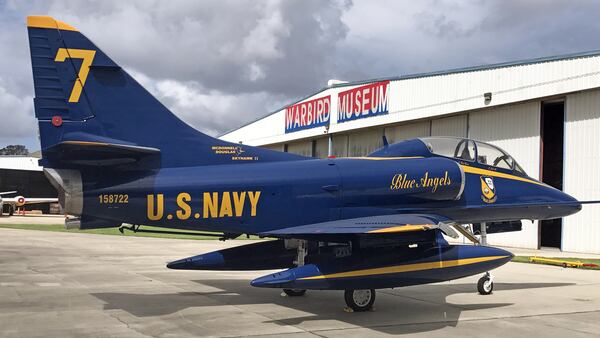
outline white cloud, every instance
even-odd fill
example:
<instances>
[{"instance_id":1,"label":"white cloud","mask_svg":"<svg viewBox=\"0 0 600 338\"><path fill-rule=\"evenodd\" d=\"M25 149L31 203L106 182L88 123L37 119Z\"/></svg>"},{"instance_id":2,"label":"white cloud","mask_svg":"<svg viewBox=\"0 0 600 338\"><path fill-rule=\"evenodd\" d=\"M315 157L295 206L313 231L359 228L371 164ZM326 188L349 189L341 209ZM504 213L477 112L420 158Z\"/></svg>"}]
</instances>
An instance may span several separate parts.
<instances>
[{"instance_id":1,"label":"white cloud","mask_svg":"<svg viewBox=\"0 0 600 338\"><path fill-rule=\"evenodd\" d=\"M37 144L31 99L33 92L25 16L31 14L48 14L77 27L125 69L135 69L134 75L171 109L189 123L206 132L217 134L252 120L324 86L328 79L358 80L580 51L599 49L596 38L600 33L600 22L595 18L600 8L599 2L536 1L430 0L426 1L366 0L349 1L291 0L240 1L232 0L205 1L119 0L95 1L38 0L29 2L15 1L0 2L0 19L4 25L0 35L0 142ZM17 121L18 125L11 127L4 121Z\"/></svg>"}]
</instances>

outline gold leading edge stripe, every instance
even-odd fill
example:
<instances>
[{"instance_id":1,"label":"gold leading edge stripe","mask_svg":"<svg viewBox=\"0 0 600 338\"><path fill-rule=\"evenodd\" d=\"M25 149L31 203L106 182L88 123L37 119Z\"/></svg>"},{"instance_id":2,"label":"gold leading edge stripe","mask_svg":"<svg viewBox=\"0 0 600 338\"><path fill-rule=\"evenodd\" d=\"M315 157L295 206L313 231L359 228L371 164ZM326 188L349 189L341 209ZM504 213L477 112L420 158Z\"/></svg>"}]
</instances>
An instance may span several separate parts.
<instances>
[{"instance_id":1,"label":"gold leading edge stripe","mask_svg":"<svg viewBox=\"0 0 600 338\"><path fill-rule=\"evenodd\" d=\"M366 156L364 157L339 157L342 159L351 159L370 160L376 161L391 160L396 160L415 159L420 159L424 157L420 156L416 156L396 157L370 157Z\"/></svg>"},{"instance_id":2,"label":"gold leading edge stripe","mask_svg":"<svg viewBox=\"0 0 600 338\"><path fill-rule=\"evenodd\" d=\"M431 229L432 225L430 224L417 225L405 224L407 225L389 227L368 231L368 233L387 233L404 232L419 231L423 231Z\"/></svg>"},{"instance_id":3,"label":"gold leading edge stripe","mask_svg":"<svg viewBox=\"0 0 600 338\"><path fill-rule=\"evenodd\" d=\"M499 172L483 169L473 167L465 165L461 165L465 173L484 175L489 176L514 180L545 186L545 184L537 181L526 178L521 177L514 175Z\"/></svg>"},{"instance_id":4,"label":"gold leading edge stripe","mask_svg":"<svg viewBox=\"0 0 600 338\"><path fill-rule=\"evenodd\" d=\"M338 278L357 277L375 275L417 271L435 269L446 268L466 265L490 261L506 258L509 256L489 256L485 257L482 257L452 260L433 262L411 264L387 267L367 269L322 275L300 278L300 280L313 280L333 278Z\"/></svg>"}]
</instances>

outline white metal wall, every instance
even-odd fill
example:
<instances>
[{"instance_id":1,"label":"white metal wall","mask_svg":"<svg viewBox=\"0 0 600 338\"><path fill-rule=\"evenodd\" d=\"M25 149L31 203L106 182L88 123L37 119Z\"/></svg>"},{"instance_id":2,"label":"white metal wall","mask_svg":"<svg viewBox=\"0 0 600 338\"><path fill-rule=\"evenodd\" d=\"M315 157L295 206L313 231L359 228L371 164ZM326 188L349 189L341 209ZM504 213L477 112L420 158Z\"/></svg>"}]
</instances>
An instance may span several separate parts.
<instances>
[{"instance_id":1,"label":"white metal wall","mask_svg":"<svg viewBox=\"0 0 600 338\"><path fill-rule=\"evenodd\" d=\"M377 149L383 146L383 128L378 128L376 129L371 129L363 131L356 131L349 134L348 143L348 156L352 157L361 156L365 156Z\"/></svg>"},{"instance_id":2,"label":"white metal wall","mask_svg":"<svg viewBox=\"0 0 600 338\"><path fill-rule=\"evenodd\" d=\"M431 121L431 136L446 136L467 137L467 115L463 114L439 119L435 119Z\"/></svg>"},{"instance_id":3,"label":"white metal wall","mask_svg":"<svg viewBox=\"0 0 600 338\"><path fill-rule=\"evenodd\" d=\"M540 101L489 109L469 114L469 138L491 143L500 147L510 154L521 165L528 175L534 178L539 178L540 126ZM517 232L488 235L488 244L537 249L538 245L538 222L523 221L523 231ZM501 187L497 187L498 194L501 194Z\"/></svg>"},{"instance_id":4,"label":"white metal wall","mask_svg":"<svg viewBox=\"0 0 600 338\"><path fill-rule=\"evenodd\" d=\"M600 200L600 90L586 92L568 95L566 102L565 149L563 185L564 191L580 200ZM562 245L563 251L594 253L600 253L600 205L584 205L582 211L574 215L564 218L563 222Z\"/></svg>"},{"instance_id":5,"label":"white metal wall","mask_svg":"<svg viewBox=\"0 0 600 338\"><path fill-rule=\"evenodd\" d=\"M334 135L333 138L333 155L337 157L347 157L348 155L348 136L347 134L343 134L341 135Z\"/></svg>"},{"instance_id":6,"label":"white metal wall","mask_svg":"<svg viewBox=\"0 0 600 338\"><path fill-rule=\"evenodd\" d=\"M421 137L430 136L430 131L431 125L429 120L415 123L406 124L394 126L390 126L385 128L385 134L387 139L390 144L399 142L404 140Z\"/></svg>"},{"instance_id":7,"label":"white metal wall","mask_svg":"<svg viewBox=\"0 0 600 338\"><path fill-rule=\"evenodd\" d=\"M328 137L323 137L316 140L315 154L312 155L315 157L320 158L324 158L328 157L328 152L329 142Z\"/></svg>"},{"instance_id":8,"label":"white metal wall","mask_svg":"<svg viewBox=\"0 0 600 338\"><path fill-rule=\"evenodd\" d=\"M279 151L283 151L284 149L284 148L283 144L273 144L271 145L270 145L262 146L267 149Z\"/></svg>"},{"instance_id":9,"label":"white metal wall","mask_svg":"<svg viewBox=\"0 0 600 338\"><path fill-rule=\"evenodd\" d=\"M305 156L312 156L312 143L309 139L308 141L304 141L296 142L289 143L287 148L288 152Z\"/></svg>"},{"instance_id":10,"label":"white metal wall","mask_svg":"<svg viewBox=\"0 0 600 338\"><path fill-rule=\"evenodd\" d=\"M337 96L340 91L345 91L360 85L355 85L327 88L304 100L331 95L331 120L328 132L334 134L345 133L353 130L402 123L480 109L491 108L551 96L592 89L600 87L600 55L573 57L546 62L537 62L507 67L484 69L476 71L450 73L431 76L423 76L390 81L389 114L360 119L337 124ZM222 136L224 140L252 145L259 145L288 142L300 139L320 137L327 127L318 127L285 134L285 108L277 112ZM492 93L491 101L484 100L484 93Z\"/></svg>"}]
</instances>

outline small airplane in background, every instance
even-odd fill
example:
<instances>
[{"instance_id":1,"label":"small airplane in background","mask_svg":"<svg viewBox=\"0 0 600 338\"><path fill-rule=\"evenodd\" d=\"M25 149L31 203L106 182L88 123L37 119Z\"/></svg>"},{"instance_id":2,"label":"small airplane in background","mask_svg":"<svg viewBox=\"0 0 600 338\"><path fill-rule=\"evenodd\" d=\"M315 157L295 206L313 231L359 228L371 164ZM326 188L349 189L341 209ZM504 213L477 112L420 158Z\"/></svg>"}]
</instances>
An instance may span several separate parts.
<instances>
[{"instance_id":1,"label":"small airplane in background","mask_svg":"<svg viewBox=\"0 0 600 338\"><path fill-rule=\"evenodd\" d=\"M376 289L440 282L483 273L477 287L480 294L491 294L494 282L489 271L510 261L513 255L508 251L483 245L450 245L442 235L457 237L459 233L479 244L475 233L491 233L521 230L521 221L559 218L578 212L586 202L582 202L529 176L510 155L494 145L465 138L428 137L387 144L366 157L318 159L223 141L203 134L181 121L93 43L72 26L47 16L31 16L27 18L35 94L35 113L39 126L44 172L59 192L61 204L66 213L80 217L79 229L119 227L123 230L146 231L139 225L150 225L164 228L220 232L221 239L231 239L247 233L273 239L186 258L167 264L170 269L224 270L283 270L252 280L252 286L283 289L288 296L303 296L307 290L345 290L345 302L354 312L372 309ZM463 224L474 224L474 230Z\"/></svg>"},{"instance_id":2,"label":"small airplane in background","mask_svg":"<svg viewBox=\"0 0 600 338\"><path fill-rule=\"evenodd\" d=\"M12 216L17 209L26 205L32 204L53 203L58 202L58 198L27 198L23 196L9 197L3 197L3 195L8 195L17 193L17 191L9 191L5 192L0 192L0 217L3 214L5 205L8 205L8 215Z\"/></svg>"}]
</instances>

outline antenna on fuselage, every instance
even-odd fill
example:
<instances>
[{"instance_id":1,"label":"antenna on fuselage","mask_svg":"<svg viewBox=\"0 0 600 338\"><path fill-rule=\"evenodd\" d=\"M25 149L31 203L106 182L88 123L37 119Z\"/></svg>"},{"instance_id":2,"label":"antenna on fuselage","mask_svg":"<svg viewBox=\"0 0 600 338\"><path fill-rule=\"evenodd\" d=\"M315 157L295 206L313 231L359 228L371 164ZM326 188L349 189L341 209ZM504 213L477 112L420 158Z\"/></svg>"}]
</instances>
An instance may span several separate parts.
<instances>
[{"instance_id":1,"label":"antenna on fuselage","mask_svg":"<svg viewBox=\"0 0 600 338\"><path fill-rule=\"evenodd\" d=\"M382 137L383 143L383 147L385 147L383 148L388 147L389 144L386 136L384 134Z\"/></svg>"}]
</instances>

